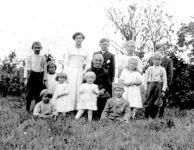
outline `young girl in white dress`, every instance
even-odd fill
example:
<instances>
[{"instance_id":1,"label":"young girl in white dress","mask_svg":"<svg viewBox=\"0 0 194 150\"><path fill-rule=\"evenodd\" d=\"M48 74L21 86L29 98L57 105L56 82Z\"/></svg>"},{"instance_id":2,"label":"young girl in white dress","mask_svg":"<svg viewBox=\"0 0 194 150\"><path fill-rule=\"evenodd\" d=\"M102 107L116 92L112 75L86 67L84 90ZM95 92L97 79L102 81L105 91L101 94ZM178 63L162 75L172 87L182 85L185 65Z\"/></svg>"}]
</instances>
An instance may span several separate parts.
<instances>
[{"instance_id":1,"label":"young girl in white dress","mask_svg":"<svg viewBox=\"0 0 194 150\"><path fill-rule=\"evenodd\" d=\"M90 71L85 73L84 78L86 81L86 83L84 83L80 86L79 93L79 98L77 104L78 111L75 118L77 119L80 118L82 114L86 111L88 112L88 120L90 120L91 121L93 117L93 111L96 111L97 109L97 97L99 93L99 91L98 87L94 82L96 78L96 76L94 72L93 72Z\"/></svg>"},{"instance_id":2,"label":"young girl in white dress","mask_svg":"<svg viewBox=\"0 0 194 150\"><path fill-rule=\"evenodd\" d=\"M66 114L65 113L73 110L73 107L71 107L70 103L68 87L67 82L67 75L63 72L59 72L61 73L57 73L56 80L57 82L58 80L58 82L54 90L54 94L53 97L52 102L55 107L57 112L60 113Z\"/></svg>"},{"instance_id":3,"label":"young girl in white dress","mask_svg":"<svg viewBox=\"0 0 194 150\"><path fill-rule=\"evenodd\" d=\"M53 61L49 61L47 64L47 75L46 88L53 93L54 93L54 90L57 83L56 78L57 73L56 72L57 67L55 63Z\"/></svg>"},{"instance_id":4,"label":"young girl in white dress","mask_svg":"<svg viewBox=\"0 0 194 150\"><path fill-rule=\"evenodd\" d=\"M138 61L136 59L132 58L131 57L128 61L128 66L125 67L121 73L121 75L119 81L120 82L124 85L124 91L123 98L128 100L131 108L132 114L132 119L135 119L136 111L137 108L142 108L142 103L140 91L140 85L142 84L143 80L141 75L137 68L138 64Z\"/></svg>"}]
</instances>

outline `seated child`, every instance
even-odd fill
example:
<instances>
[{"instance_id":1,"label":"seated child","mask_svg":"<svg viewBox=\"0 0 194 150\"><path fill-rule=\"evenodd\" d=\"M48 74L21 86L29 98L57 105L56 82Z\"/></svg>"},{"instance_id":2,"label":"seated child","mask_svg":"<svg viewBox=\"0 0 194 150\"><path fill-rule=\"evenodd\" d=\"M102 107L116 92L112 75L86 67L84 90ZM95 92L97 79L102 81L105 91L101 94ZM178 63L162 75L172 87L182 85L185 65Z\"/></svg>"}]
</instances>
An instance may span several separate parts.
<instances>
[{"instance_id":1,"label":"seated child","mask_svg":"<svg viewBox=\"0 0 194 150\"><path fill-rule=\"evenodd\" d=\"M50 102L51 97L52 99L52 92L48 91L50 90L45 89L41 91L40 96L42 100L38 103L36 105L33 112L33 115L43 118L51 118L56 116L57 114L55 110L53 105Z\"/></svg>"},{"instance_id":2,"label":"seated child","mask_svg":"<svg viewBox=\"0 0 194 150\"><path fill-rule=\"evenodd\" d=\"M113 86L114 97L109 99L108 100L101 116L101 119L109 119L116 122L119 121L119 122L122 121L129 122L130 116L130 109L129 102L122 97L124 91L124 87L123 85L119 83L115 83Z\"/></svg>"}]
</instances>

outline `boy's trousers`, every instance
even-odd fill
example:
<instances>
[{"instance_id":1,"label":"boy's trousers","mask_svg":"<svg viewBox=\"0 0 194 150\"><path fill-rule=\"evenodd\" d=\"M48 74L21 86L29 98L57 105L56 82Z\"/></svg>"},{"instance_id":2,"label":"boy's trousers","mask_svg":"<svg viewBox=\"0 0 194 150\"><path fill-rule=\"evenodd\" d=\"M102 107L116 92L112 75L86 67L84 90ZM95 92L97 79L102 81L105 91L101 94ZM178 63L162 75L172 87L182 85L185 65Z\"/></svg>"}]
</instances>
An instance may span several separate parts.
<instances>
[{"instance_id":1,"label":"boy's trousers","mask_svg":"<svg viewBox=\"0 0 194 150\"><path fill-rule=\"evenodd\" d=\"M43 88L43 77L44 73L42 72L36 72L30 71L29 80L28 78L26 93L26 109L29 113L30 109L30 107L32 100L35 100L35 103L37 103L41 101L40 94L40 93Z\"/></svg>"}]
</instances>

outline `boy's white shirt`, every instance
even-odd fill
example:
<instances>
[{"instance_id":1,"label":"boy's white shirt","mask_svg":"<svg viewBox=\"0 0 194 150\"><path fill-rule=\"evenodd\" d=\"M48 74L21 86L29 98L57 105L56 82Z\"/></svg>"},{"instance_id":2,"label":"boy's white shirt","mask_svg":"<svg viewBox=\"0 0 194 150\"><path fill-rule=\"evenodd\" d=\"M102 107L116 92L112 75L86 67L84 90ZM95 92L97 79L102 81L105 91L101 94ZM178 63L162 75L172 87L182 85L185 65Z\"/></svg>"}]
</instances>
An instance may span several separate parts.
<instances>
[{"instance_id":1,"label":"boy's white shirt","mask_svg":"<svg viewBox=\"0 0 194 150\"><path fill-rule=\"evenodd\" d=\"M147 83L150 82L162 82L163 84L162 90L165 91L166 91L167 87L167 77L165 68L161 66L151 66L146 70L145 77L145 91L147 88Z\"/></svg>"},{"instance_id":2,"label":"boy's white shirt","mask_svg":"<svg viewBox=\"0 0 194 150\"><path fill-rule=\"evenodd\" d=\"M27 78L27 73L30 69L31 70L35 72L42 72L44 71L44 67L46 60L46 58L42 55L40 54L36 55L38 54L33 54L29 56L28 56L25 61L24 76L24 78Z\"/></svg>"}]
</instances>

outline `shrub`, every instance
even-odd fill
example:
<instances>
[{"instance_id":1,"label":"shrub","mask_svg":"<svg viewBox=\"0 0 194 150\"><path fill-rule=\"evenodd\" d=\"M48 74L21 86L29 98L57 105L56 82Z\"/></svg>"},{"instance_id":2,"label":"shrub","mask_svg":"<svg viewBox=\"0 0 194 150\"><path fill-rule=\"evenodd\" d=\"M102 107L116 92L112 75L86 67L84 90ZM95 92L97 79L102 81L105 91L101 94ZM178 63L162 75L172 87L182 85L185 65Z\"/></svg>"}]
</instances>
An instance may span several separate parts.
<instances>
[{"instance_id":1,"label":"shrub","mask_svg":"<svg viewBox=\"0 0 194 150\"><path fill-rule=\"evenodd\" d=\"M170 56L173 61L174 67L174 73L172 86L170 88L170 92L168 92L169 106L174 107L178 107L182 109L189 109L194 108L194 102L193 104L194 96L194 65L189 64L185 62L182 58L180 58L173 53L171 53Z\"/></svg>"},{"instance_id":2,"label":"shrub","mask_svg":"<svg viewBox=\"0 0 194 150\"><path fill-rule=\"evenodd\" d=\"M4 96L9 95L13 95L17 96L21 95L24 91L23 75L24 71L23 67L18 68L17 65L18 62L14 61L15 58L16 60L16 56L15 52L11 52L8 57L3 60L3 63L0 70L0 95Z\"/></svg>"}]
</instances>

